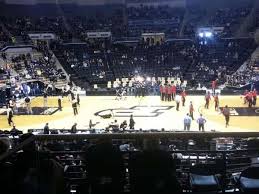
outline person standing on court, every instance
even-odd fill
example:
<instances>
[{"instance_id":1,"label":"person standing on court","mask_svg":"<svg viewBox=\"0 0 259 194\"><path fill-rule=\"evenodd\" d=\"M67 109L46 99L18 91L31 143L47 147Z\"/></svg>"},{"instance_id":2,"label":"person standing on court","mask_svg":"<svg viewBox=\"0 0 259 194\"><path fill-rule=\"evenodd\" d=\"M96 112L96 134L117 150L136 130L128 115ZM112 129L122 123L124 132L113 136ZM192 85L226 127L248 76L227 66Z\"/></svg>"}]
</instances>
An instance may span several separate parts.
<instances>
[{"instance_id":1,"label":"person standing on court","mask_svg":"<svg viewBox=\"0 0 259 194\"><path fill-rule=\"evenodd\" d=\"M252 93L253 99L253 106L256 106L257 96L257 92L255 88Z\"/></svg>"},{"instance_id":2,"label":"person standing on court","mask_svg":"<svg viewBox=\"0 0 259 194\"><path fill-rule=\"evenodd\" d=\"M129 128L134 130L135 122L133 118L133 115L130 115Z\"/></svg>"},{"instance_id":3,"label":"person standing on court","mask_svg":"<svg viewBox=\"0 0 259 194\"><path fill-rule=\"evenodd\" d=\"M162 85L162 101L166 101L166 86L164 85Z\"/></svg>"},{"instance_id":4,"label":"person standing on court","mask_svg":"<svg viewBox=\"0 0 259 194\"><path fill-rule=\"evenodd\" d=\"M248 90L245 90L244 94L243 95L244 103L245 105L248 101L248 92L249 94Z\"/></svg>"},{"instance_id":5,"label":"person standing on court","mask_svg":"<svg viewBox=\"0 0 259 194\"><path fill-rule=\"evenodd\" d=\"M181 93L182 105L183 106L185 106L186 97L186 93L184 89Z\"/></svg>"},{"instance_id":6,"label":"person standing on court","mask_svg":"<svg viewBox=\"0 0 259 194\"><path fill-rule=\"evenodd\" d=\"M72 101L72 105L74 116L78 115L77 102L77 100L75 99L73 100Z\"/></svg>"},{"instance_id":7,"label":"person standing on court","mask_svg":"<svg viewBox=\"0 0 259 194\"><path fill-rule=\"evenodd\" d=\"M184 131L187 131L185 130L190 131L191 124L192 120L190 116L189 117L189 113L188 112L184 119Z\"/></svg>"},{"instance_id":8,"label":"person standing on court","mask_svg":"<svg viewBox=\"0 0 259 194\"><path fill-rule=\"evenodd\" d=\"M251 90L248 94L247 99L248 103L248 107L251 108L253 104L253 93Z\"/></svg>"},{"instance_id":9,"label":"person standing on court","mask_svg":"<svg viewBox=\"0 0 259 194\"><path fill-rule=\"evenodd\" d=\"M165 87L167 87L167 95L166 93L167 97L167 99L170 103L172 96L171 86L169 84Z\"/></svg>"},{"instance_id":10,"label":"person standing on court","mask_svg":"<svg viewBox=\"0 0 259 194\"><path fill-rule=\"evenodd\" d=\"M163 100L163 85L161 83L159 90L160 88L160 96L162 102Z\"/></svg>"},{"instance_id":11,"label":"person standing on court","mask_svg":"<svg viewBox=\"0 0 259 194\"><path fill-rule=\"evenodd\" d=\"M215 110L216 111L220 110L219 109L219 99L218 94L217 92L215 96L214 96Z\"/></svg>"},{"instance_id":12,"label":"person standing on court","mask_svg":"<svg viewBox=\"0 0 259 194\"><path fill-rule=\"evenodd\" d=\"M48 96L46 90L43 95L43 104L45 111L48 107L48 103L47 100Z\"/></svg>"},{"instance_id":13,"label":"person standing on court","mask_svg":"<svg viewBox=\"0 0 259 194\"><path fill-rule=\"evenodd\" d=\"M164 94L165 98L164 96L165 101L168 101L168 95L167 97L168 92L168 88L167 85L164 85L164 89L165 87L164 92Z\"/></svg>"},{"instance_id":14,"label":"person standing on court","mask_svg":"<svg viewBox=\"0 0 259 194\"><path fill-rule=\"evenodd\" d=\"M208 109L209 109L209 103L211 99L210 94L210 92L208 91L205 96L205 108Z\"/></svg>"},{"instance_id":15,"label":"person standing on court","mask_svg":"<svg viewBox=\"0 0 259 194\"><path fill-rule=\"evenodd\" d=\"M172 97L173 102L174 101L176 96L176 86L173 84L171 87Z\"/></svg>"},{"instance_id":16,"label":"person standing on court","mask_svg":"<svg viewBox=\"0 0 259 194\"><path fill-rule=\"evenodd\" d=\"M89 129L92 129L93 125L93 123L91 119L89 121Z\"/></svg>"},{"instance_id":17,"label":"person standing on court","mask_svg":"<svg viewBox=\"0 0 259 194\"><path fill-rule=\"evenodd\" d=\"M177 94L175 98L176 106L176 110L179 111L179 108L181 99L180 95Z\"/></svg>"},{"instance_id":18,"label":"person standing on court","mask_svg":"<svg viewBox=\"0 0 259 194\"><path fill-rule=\"evenodd\" d=\"M32 114L31 101L30 97L28 96L26 96L25 101L27 114Z\"/></svg>"},{"instance_id":19,"label":"person standing on court","mask_svg":"<svg viewBox=\"0 0 259 194\"><path fill-rule=\"evenodd\" d=\"M223 109L222 114L223 112L224 118L225 116L226 127L229 126L230 114L230 110L228 106L226 105Z\"/></svg>"},{"instance_id":20,"label":"person standing on court","mask_svg":"<svg viewBox=\"0 0 259 194\"><path fill-rule=\"evenodd\" d=\"M193 111L194 113L194 108L191 100L189 107L189 112L190 116L192 119L193 120L194 120Z\"/></svg>"},{"instance_id":21,"label":"person standing on court","mask_svg":"<svg viewBox=\"0 0 259 194\"><path fill-rule=\"evenodd\" d=\"M212 83L212 94L214 97L215 94L217 82L217 80L213 80Z\"/></svg>"},{"instance_id":22,"label":"person standing on court","mask_svg":"<svg viewBox=\"0 0 259 194\"><path fill-rule=\"evenodd\" d=\"M77 105L80 106L80 97L79 93L76 94L77 100Z\"/></svg>"},{"instance_id":23,"label":"person standing on court","mask_svg":"<svg viewBox=\"0 0 259 194\"><path fill-rule=\"evenodd\" d=\"M7 108L7 118L9 126L11 126L11 122L14 126L14 123L12 119L13 117L13 111L8 105Z\"/></svg>"},{"instance_id":24,"label":"person standing on court","mask_svg":"<svg viewBox=\"0 0 259 194\"><path fill-rule=\"evenodd\" d=\"M14 112L14 108L15 104L14 99L10 99L9 102L9 106Z\"/></svg>"},{"instance_id":25,"label":"person standing on court","mask_svg":"<svg viewBox=\"0 0 259 194\"><path fill-rule=\"evenodd\" d=\"M204 119L202 114L200 114L200 116L197 120L197 122L199 127L199 131L205 132L203 131L205 131L204 126L205 123L207 122L205 118Z\"/></svg>"},{"instance_id":26,"label":"person standing on court","mask_svg":"<svg viewBox=\"0 0 259 194\"><path fill-rule=\"evenodd\" d=\"M60 95L58 98L58 110L61 111L62 111L62 97Z\"/></svg>"}]
</instances>

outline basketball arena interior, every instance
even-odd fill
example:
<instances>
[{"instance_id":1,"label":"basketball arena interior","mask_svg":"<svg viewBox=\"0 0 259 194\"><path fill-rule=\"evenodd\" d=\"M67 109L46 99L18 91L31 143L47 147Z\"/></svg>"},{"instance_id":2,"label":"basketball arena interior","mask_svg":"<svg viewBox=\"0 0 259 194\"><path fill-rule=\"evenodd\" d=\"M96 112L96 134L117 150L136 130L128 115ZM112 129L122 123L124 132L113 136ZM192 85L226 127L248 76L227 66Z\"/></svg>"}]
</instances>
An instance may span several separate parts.
<instances>
[{"instance_id":1,"label":"basketball arena interior","mask_svg":"<svg viewBox=\"0 0 259 194\"><path fill-rule=\"evenodd\" d=\"M147 194L214 193L259 193L259 104L256 99L259 88L259 0L219 0L215 1L201 0L0 0L0 177L1 193L22 194Z\"/></svg>"}]
</instances>

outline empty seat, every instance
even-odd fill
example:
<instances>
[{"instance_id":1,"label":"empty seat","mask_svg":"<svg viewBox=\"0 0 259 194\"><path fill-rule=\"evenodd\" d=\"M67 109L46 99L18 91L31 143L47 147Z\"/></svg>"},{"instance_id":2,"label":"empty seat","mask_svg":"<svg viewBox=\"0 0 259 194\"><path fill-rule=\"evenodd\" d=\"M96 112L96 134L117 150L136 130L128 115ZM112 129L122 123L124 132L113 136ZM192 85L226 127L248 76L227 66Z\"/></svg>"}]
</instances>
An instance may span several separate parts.
<instances>
[{"instance_id":1,"label":"empty seat","mask_svg":"<svg viewBox=\"0 0 259 194\"><path fill-rule=\"evenodd\" d=\"M198 164L196 165L191 167L190 172L190 184L191 190L195 192L199 191L219 191L221 188L218 175L219 173L219 167L213 164L214 165L206 164Z\"/></svg>"},{"instance_id":2,"label":"empty seat","mask_svg":"<svg viewBox=\"0 0 259 194\"><path fill-rule=\"evenodd\" d=\"M242 192L253 193L259 193L259 167L257 166L251 166L241 172L239 179L238 178L237 183L239 187Z\"/></svg>"}]
</instances>

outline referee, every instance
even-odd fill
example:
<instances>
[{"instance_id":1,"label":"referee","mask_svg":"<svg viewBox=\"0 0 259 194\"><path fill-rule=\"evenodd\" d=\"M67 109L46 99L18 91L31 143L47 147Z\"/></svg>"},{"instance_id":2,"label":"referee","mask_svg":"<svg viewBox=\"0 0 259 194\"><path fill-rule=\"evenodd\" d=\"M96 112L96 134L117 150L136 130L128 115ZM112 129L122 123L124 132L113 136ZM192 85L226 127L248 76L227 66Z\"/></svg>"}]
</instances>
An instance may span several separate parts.
<instances>
[{"instance_id":1,"label":"referee","mask_svg":"<svg viewBox=\"0 0 259 194\"><path fill-rule=\"evenodd\" d=\"M200 131L204 132L205 131L204 128L204 124L207 122L205 118L204 119L202 114L200 114L200 116L197 120L198 125L199 127L199 131Z\"/></svg>"}]
</instances>

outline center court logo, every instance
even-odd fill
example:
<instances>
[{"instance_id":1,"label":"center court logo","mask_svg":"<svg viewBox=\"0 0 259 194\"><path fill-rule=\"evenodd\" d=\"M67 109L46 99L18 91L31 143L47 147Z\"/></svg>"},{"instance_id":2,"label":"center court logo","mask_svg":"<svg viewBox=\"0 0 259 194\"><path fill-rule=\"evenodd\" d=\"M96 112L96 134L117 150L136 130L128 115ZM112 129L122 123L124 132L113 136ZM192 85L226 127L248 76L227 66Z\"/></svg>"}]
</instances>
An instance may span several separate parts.
<instances>
[{"instance_id":1,"label":"center court logo","mask_svg":"<svg viewBox=\"0 0 259 194\"><path fill-rule=\"evenodd\" d=\"M102 110L95 113L95 114L93 115L102 117L106 115L111 115L115 117L130 117L130 115L133 115L135 117L156 117L160 115L173 108L175 106L134 106L130 108L106 109L104 110Z\"/></svg>"}]
</instances>

